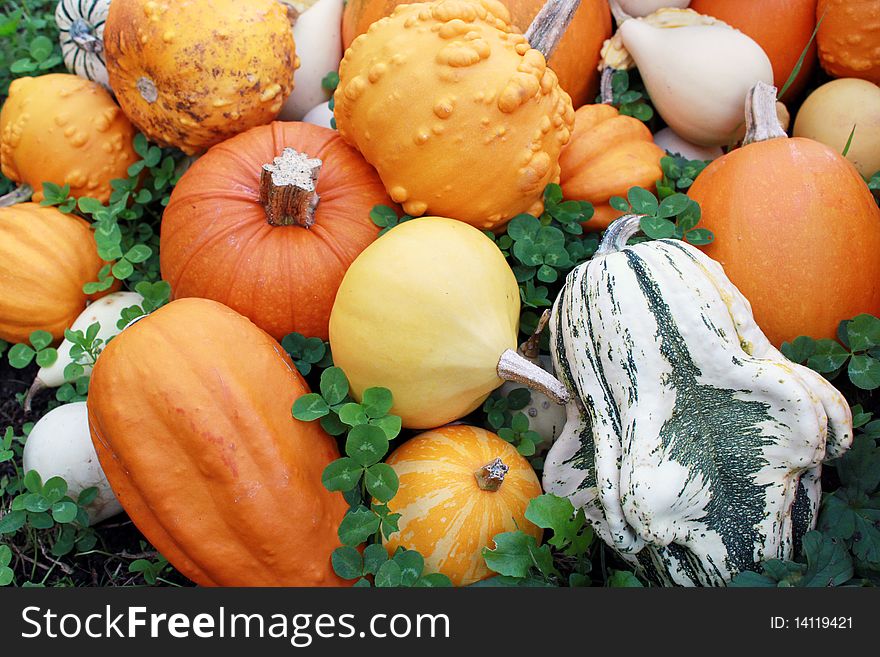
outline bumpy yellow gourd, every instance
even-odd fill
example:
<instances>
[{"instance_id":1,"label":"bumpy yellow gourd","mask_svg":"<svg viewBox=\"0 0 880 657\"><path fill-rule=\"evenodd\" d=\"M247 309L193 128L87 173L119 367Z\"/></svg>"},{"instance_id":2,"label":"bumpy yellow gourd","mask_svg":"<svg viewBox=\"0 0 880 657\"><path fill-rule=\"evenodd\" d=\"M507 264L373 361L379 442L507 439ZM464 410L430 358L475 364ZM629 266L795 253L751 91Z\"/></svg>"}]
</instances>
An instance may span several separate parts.
<instances>
[{"instance_id":1,"label":"bumpy yellow gourd","mask_svg":"<svg viewBox=\"0 0 880 657\"><path fill-rule=\"evenodd\" d=\"M483 229L495 229L520 212L541 213L543 188L559 176L558 155L569 139L574 117L570 98L558 85L556 74L546 66L544 54L534 49L510 23L509 11L496 0L439 0L434 2L399 6L392 15L376 22L352 43L340 66L340 83L335 94L335 115L340 134L357 148L378 171L391 197L411 215L436 214L456 218Z\"/></svg>"}]
</instances>

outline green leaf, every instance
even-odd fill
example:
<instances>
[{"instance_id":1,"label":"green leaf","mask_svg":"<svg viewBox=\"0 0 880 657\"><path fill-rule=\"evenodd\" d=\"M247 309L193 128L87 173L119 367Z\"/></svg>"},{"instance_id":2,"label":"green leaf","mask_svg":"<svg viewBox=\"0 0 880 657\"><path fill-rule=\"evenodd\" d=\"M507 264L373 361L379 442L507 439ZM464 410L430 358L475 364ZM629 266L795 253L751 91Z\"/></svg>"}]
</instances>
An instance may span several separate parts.
<instances>
[{"instance_id":1,"label":"green leaf","mask_svg":"<svg viewBox=\"0 0 880 657\"><path fill-rule=\"evenodd\" d=\"M798 76L808 53L815 38L819 28L825 17L824 13L819 18L809 40L803 50L799 58L783 86L777 95L777 99L782 99L786 93Z\"/></svg>"},{"instance_id":2,"label":"green leaf","mask_svg":"<svg viewBox=\"0 0 880 657\"><path fill-rule=\"evenodd\" d=\"M381 566L388 560L388 554L386 548L380 544L371 544L366 546L363 553L363 574L376 574Z\"/></svg>"},{"instance_id":3,"label":"green leaf","mask_svg":"<svg viewBox=\"0 0 880 657\"><path fill-rule=\"evenodd\" d=\"M47 59L52 53L54 45L53 41L45 36L41 35L34 38L29 45L29 52L32 58L38 62L41 62Z\"/></svg>"},{"instance_id":4,"label":"green leaf","mask_svg":"<svg viewBox=\"0 0 880 657\"><path fill-rule=\"evenodd\" d=\"M342 402L346 397L349 391L349 382L343 371L337 367L331 367L323 371L320 380L320 388L321 394L328 405L333 406Z\"/></svg>"},{"instance_id":5,"label":"green leaf","mask_svg":"<svg viewBox=\"0 0 880 657\"><path fill-rule=\"evenodd\" d=\"M28 345L21 343L12 346L7 353L7 359L12 367L18 369L22 369L28 366L31 362L36 354L36 352Z\"/></svg>"},{"instance_id":6,"label":"green leaf","mask_svg":"<svg viewBox=\"0 0 880 657\"><path fill-rule=\"evenodd\" d=\"M627 198L634 212L640 214L654 215L658 212L659 206L657 198L649 191L641 187L631 187L627 194Z\"/></svg>"},{"instance_id":7,"label":"green leaf","mask_svg":"<svg viewBox=\"0 0 880 657\"><path fill-rule=\"evenodd\" d=\"M708 244L714 241L714 234L707 229L696 229L686 232L685 237L686 241L695 246Z\"/></svg>"},{"instance_id":8,"label":"green leaf","mask_svg":"<svg viewBox=\"0 0 880 657\"><path fill-rule=\"evenodd\" d=\"M402 422L400 417L395 415L387 415L380 418L370 420L370 424L381 428L389 440L393 439L400 433L402 426Z\"/></svg>"},{"instance_id":9,"label":"green leaf","mask_svg":"<svg viewBox=\"0 0 880 657\"><path fill-rule=\"evenodd\" d=\"M840 368L846 361L850 353L834 340L828 339L815 340L813 353L807 360L807 365L816 371L822 373L827 373L832 372Z\"/></svg>"},{"instance_id":10,"label":"green leaf","mask_svg":"<svg viewBox=\"0 0 880 657\"><path fill-rule=\"evenodd\" d=\"M506 399L507 408L513 411L524 409L531 401L531 391L527 388L515 388L508 393Z\"/></svg>"},{"instance_id":11,"label":"green leaf","mask_svg":"<svg viewBox=\"0 0 880 657\"><path fill-rule=\"evenodd\" d=\"M845 158L849 152L856 130L856 125L854 124L848 138L844 148L841 155Z\"/></svg>"},{"instance_id":12,"label":"green leaf","mask_svg":"<svg viewBox=\"0 0 880 657\"><path fill-rule=\"evenodd\" d=\"M379 517L371 510L362 506L346 513L338 529L338 535L343 545L355 546L364 542L378 531L380 523Z\"/></svg>"},{"instance_id":13,"label":"green leaf","mask_svg":"<svg viewBox=\"0 0 880 657\"><path fill-rule=\"evenodd\" d=\"M11 562L12 556L12 552L10 548L6 545L0 544L0 567L4 567L8 566Z\"/></svg>"},{"instance_id":14,"label":"green leaf","mask_svg":"<svg viewBox=\"0 0 880 657\"><path fill-rule=\"evenodd\" d=\"M640 228L645 235L652 239L659 239L670 238L675 235L675 225L667 219L650 216L645 216L640 219Z\"/></svg>"},{"instance_id":15,"label":"green leaf","mask_svg":"<svg viewBox=\"0 0 880 657\"><path fill-rule=\"evenodd\" d=\"M865 390L873 390L880 387L880 362L871 356L860 354L852 356L848 368L849 378L855 386Z\"/></svg>"},{"instance_id":16,"label":"green leaf","mask_svg":"<svg viewBox=\"0 0 880 657\"><path fill-rule=\"evenodd\" d=\"M142 244L135 244L125 254L125 259L132 263L140 263L149 259L152 254L152 250L149 246Z\"/></svg>"},{"instance_id":17,"label":"green leaf","mask_svg":"<svg viewBox=\"0 0 880 657\"><path fill-rule=\"evenodd\" d=\"M487 566L493 571L503 575L514 577L526 577L533 566L546 573L553 571L552 558L548 546L544 545L539 548L534 537L518 530L517 531L500 533L494 537L495 549L483 548L482 553Z\"/></svg>"},{"instance_id":18,"label":"green leaf","mask_svg":"<svg viewBox=\"0 0 880 657\"><path fill-rule=\"evenodd\" d=\"M382 228L388 227L392 227L398 223L398 216L394 209L388 206L382 205L375 205L368 215L375 225Z\"/></svg>"},{"instance_id":19,"label":"green leaf","mask_svg":"<svg viewBox=\"0 0 880 657\"><path fill-rule=\"evenodd\" d=\"M848 341L850 348L853 352L865 351L875 346L880 345L880 319L868 314L861 314L846 323L846 329Z\"/></svg>"},{"instance_id":20,"label":"green leaf","mask_svg":"<svg viewBox=\"0 0 880 657\"><path fill-rule=\"evenodd\" d=\"M27 516L25 510L7 511L0 519L0 535L7 534L13 534L19 530L24 525Z\"/></svg>"},{"instance_id":21,"label":"green leaf","mask_svg":"<svg viewBox=\"0 0 880 657\"><path fill-rule=\"evenodd\" d=\"M393 560L400 566L401 572L401 586L409 587L415 584L421 576L425 565L424 559L420 553L414 550L403 550L398 552L394 555Z\"/></svg>"},{"instance_id":22,"label":"green leaf","mask_svg":"<svg viewBox=\"0 0 880 657\"><path fill-rule=\"evenodd\" d=\"M683 212L692 201L686 194L676 193L662 200L659 206L657 216L667 218L674 217Z\"/></svg>"},{"instance_id":23,"label":"green leaf","mask_svg":"<svg viewBox=\"0 0 880 657\"><path fill-rule=\"evenodd\" d=\"M518 412L513 415L511 421L511 429L518 434L528 431L529 427L529 419L523 412Z\"/></svg>"},{"instance_id":24,"label":"green leaf","mask_svg":"<svg viewBox=\"0 0 880 657\"><path fill-rule=\"evenodd\" d=\"M14 573L11 568L5 567L0 567L0 586L6 586L12 583L14 579Z\"/></svg>"},{"instance_id":25,"label":"green leaf","mask_svg":"<svg viewBox=\"0 0 880 657\"><path fill-rule=\"evenodd\" d=\"M294 418L303 421L312 421L326 416L330 411L326 401L322 396L316 393L308 393L296 399L292 407L292 414Z\"/></svg>"},{"instance_id":26,"label":"green leaf","mask_svg":"<svg viewBox=\"0 0 880 657\"><path fill-rule=\"evenodd\" d=\"M321 81L321 85L323 89L329 92L333 92L337 87L339 83L339 76L338 72L334 71L330 71L323 77Z\"/></svg>"},{"instance_id":27,"label":"green leaf","mask_svg":"<svg viewBox=\"0 0 880 657\"><path fill-rule=\"evenodd\" d=\"M345 446L346 454L365 467L373 465L382 459L388 451L389 443L384 431L378 427L370 425L357 425L350 430Z\"/></svg>"},{"instance_id":28,"label":"green leaf","mask_svg":"<svg viewBox=\"0 0 880 657\"><path fill-rule=\"evenodd\" d=\"M77 498L77 504L81 506L87 506L93 502L97 497L98 491L97 487L92 486L85 489L80 492Z\"/></svg>"},{"instance_id":29,"label":"green leaf","mask_svg":"<svg viewBox=\"0 0 880 657\"><path fill-rule=\"evenodd\" d=\"M812 531L804 535L803 542L803 551L806 557L808 568L799 585L807 587L818 587L835 586L845 583L853 577L853 566L851 558L842 543L838 540L823 536L820 532Z\"/></svg>"},{"instance_id":30,"label":"green leaf","mask_svg":"<svg viewBox=\"0 0 880 657\"><path fill-rule=\"evenodd\" d=\"M36 363L41 367L48 367L55 363L58 357L57 349L51 348L47 348L40 351L36 354Z\"/></svg>"},{"instance_id":31,"label":"green leaf","mask_svg":"<svg viewBox=\"0 0 880 657\"><path fill-rule=\"evenodd\" d=\"M380 387L371 387L364 391L361 403L367 415L371 418L379 418L386 415L390 412L393 402L391 391L386 388Z\"/></svg>"},{"instance_id":32,"label":"green leaf","mask_svg":"<svg viewBox=\"0 0 880 657\"><path fill-rule=\"evenodd\" d=\"M78 507L74 502L68 501L63 501L53 504L51 510L53 519L58 523L70 523L77 517Z\"/></svg>"},{"instance_id":33,"label":"green leaf","mask_svg":"<svg viewBox=\"0 0 880 657\"><path fill-rule=\"evenodd\" d=\"M385 463L375 463L366 470L365 477L365 482L367 490L373 497L382 502L389 502L396 494L399 487L399 480L396 473L391 466Z\"/></svg>"},{"instance_id":34,"label":"green leaf","mask_svg":"<svg viewBox=\"0 0 880 657\"><path fill-rule=\"evenodd\" d=\"M361 424L365 424L369 421L362 405L355 403L347 403L339 408L338 413L340 421L349 426L353 427Z\"/></svg>"},{"instance_id":35,"label":"green leaf","mask_svg":"<svg viewBox=\"0 0 880 657\"><path fill-rule=\"evenodd\" d=\"M632 572L619 570L614 570L608 580L608 586L616 588L643 588L642 584Z\"/></svg>"},{"instance_id":36,"label":"green leaf","mask_svg":"<svg viewBox=\"0 0 880 657\"><path fill-rule=\"evenodd\" d=\"M52 504L59 501L67 494L68 486L65 480L61 477L55 476L46 481L42 488L42 493L48 500Z\"/></svg>"},{"instance_id":37,"label":"green leaf","mask_svg":"<svg viewBox=\"0 0 880 657\"><path fill-rule=\"evenodd\" d=\"M800 336L791 342L783 342L781 346L781 351L786 358L796 363L803 364L816 352L816 343L812 338L805 336Z\"/></svg>"},{"instance_id":38,"label":"green leaf","mask_svg":"<svg viewBox=\"0 0 880 657\"><path fill-rule=\"evenodd\" d=\"M344 579L357 579L364 573L364 561L362 555L356 548L349 546L342 546L335 549L331 556L331 562L335 573L340 577Z\"/></svg>"},{"instance_id":39,"label":"green leaf","mask_svg":"<svg viewBox=\"0 0 880 657\"><path fill-rule=\"evenodd\" d=\"M440 573L432 573L422 576L413 586L415 587L448 588L453 586L451 581L447 576Z\"/></svg>"},{"instance_id":40,"label":"green leaf","mask_svg":"<svg viewBox=\"0 0 880 657\"><path fill-rule=\"evenodd\" d=\"M129 277L134 271L133 265L126 259L119 260L113 265L111 270L115 278L123 280Z\"/></svg>"},{"instance_id":41,"label":"green leaf","mask_svg":"<svg viewBox=\"0 0 880 657\"><path fill-rule=\"evenodd\" d=\"M537 234L541 227L540 221L536 217L526 214L521 214L514 217L507 225L507 233L510 238L516 241L526 240L531 242Z\"/></svg>"},{"instance_id":42,"label":"green leaf","mask_svg":"<svg viewBox=\"0 0 880 657\"><path fill-rule=\"evenodd\" d=\"M39 351L49 346L53 341L52 335L46 331L42 330L32 331L29 337L31 343L36 351Z\"/></svg>"},{"instance_id":43,"label":"green leaf","mask_svg":"<svg viewBox=\"0 0 880 657\"><path fill-rule=\"evenodd\" d=\"M51 529L54 525L54 521L50 514L45 512L28 512L28 522L33 528L38 530Z\"/></svg>"},{"instance_id":44,"label":"green leaf","mask_svg":"<svg viewBox=\"0 0 880 657\"><path fill-rule=\"evenodd\" d=\"M322 473L322 483L324 487L331 491L349 491L357 485L363 472L363 467L354 460L347 457L343 457L332 462L327 465Z\"/></svg>"},{"instance_id":45,"label":"green leaf","mask_svg":"<svg viewBox=\"0 0 880 657\"><path fill-rule=\"evenodd\" d=\"M26 489L32 493L40 493L42 490L42 481L39 473L35 470L30 470L25 475L23 482Z\"/></svg>"},{"instance_id":46,"label":"green leaf","mask_svg":"<svg viewBox=\"0 0 880 657\"><path fill-rule=\"evenodd\" d=\"M335 413L331 413L320 419L320 425L324 431L333 436L339 436L345 433L348 429L347 425L343 424Z\"/></svg>"},{"instance_id":47,"label":"green leaf","mask_svg":"<svg viewBox=\"0 0 880 657\"><path fill-rule=\"evenodd\" d=\"M376 587L388 588L391 587L398 587L401 585L402 573L400 565L396 561L390 560L383 563L376 574L374 580Z\"/></svg>"},{"instance_id":48,"label":"green leaf","mask_svg":"<svg viewBox=\"0 0 880 657\"><path fill-rule=\"evenodd\" d=\"M30 493L24 497L24 509L32 513L42 513L49 510L52 505L48 499L40 493Z\"/></svg>"}]
</instances>

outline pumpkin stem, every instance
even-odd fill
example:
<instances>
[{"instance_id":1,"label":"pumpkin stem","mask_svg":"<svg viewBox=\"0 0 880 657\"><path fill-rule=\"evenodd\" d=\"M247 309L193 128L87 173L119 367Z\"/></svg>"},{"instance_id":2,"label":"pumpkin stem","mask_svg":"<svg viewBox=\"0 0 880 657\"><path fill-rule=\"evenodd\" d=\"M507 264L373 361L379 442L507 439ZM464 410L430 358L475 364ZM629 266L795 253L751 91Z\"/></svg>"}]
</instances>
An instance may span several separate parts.
<instances>
[{"instance_id":1,"label":"pumpkin stem","mask_svg":"<svg viewBox=\"0 0 880 657\"><path fill-rule=\"evenodd\" d=\"M621 217L612 222L606 231L602 240L596 252L595 256L602 256L621 251L625 247L628 240L640 230L640 221L643 215L630 214Z\"/></svg>"},{"instance_id":2,"label":"pumpkin stem","mask_svg":"<svg viewBox=\"0 0 880 657\"><path fill-rule=\"evenodd\" d=\"M480 489L484 491L495 492L499 490L509 469L509 467L502 462L500 458L495 458L493 461L483 466L474 472L475 478Z\"/></svg>"},{"instance_id":3,"label":"pumpkin stem","mask_svg":"<svg viewBox=\"0 0 880 657\"><path fill-rule=\"evenodd\" d=\"M33 188L27 184L20 184L17 188L6 194L0 197L0 207L8 207L19 203L26 202L30 199L34 192Z\"/></svg>"},{"instance_id":4,"label":"pumpkin stem","mask_svg":"<svg viewBox=\"0 0 880 657\"><path fill-rule=\"evenodd\" d=\"M532 22L525 34L526 39L532 48L538 50L544 55L545 59L549 59L557 47L580 4L580 0L547 0Z\"/></svg>"},{"instance_id":5,"label":"pumpkin stem","mask_svg":"<svg viewBox=\"0 0 880 657\"><path fill-rule=\"evenodd\" d=\"M600 84L600 99L602 104L613 104L613 90L612 81L615 70L614 68L607 66L603 68Z\"/></svg>"},{"instance_id":6,"label":"pumpkin stem","mask_svg":"<svg viewBox=\"0 0 880 657\"><path fill-rule=\"evenodd\" d=\"M571 396L566 387L551 374L512 349L507 349L500 357L497 367L497 373L500 378L509 381L514 381L541 392L559 404L565 404L570 400Z\"/></svg>"},{"instance_id":7,"label":"pumpkin stem","mask_svg":"<svg viewBox=\"0 0 880 657\"><path fill-rule=\"evenodd\" d=\"M524 357L534 362L539 358L540 352L540 337L550 318L551 314L550 310L546 308L539 319L535 330L529 338L519 346L519 351Z\"/></svg>"},{"instance_id":8,"label":"pumpkin stem","mask_svg":"<svg viewBox=\"0 0 880 657\"><path fill-rule=\"evenodd\" d=\"M748 93L745 103L746 135L743 142L744 146L750 144L778 138L788 138L782 127L777 112L777 88L760 80Z\"/></svg>"},{"instance_id":9,"label":"pumpkin stem","mask_svg":"<svg viewBox=\"0 0 880 657\"><path fill-rule=\"evenodd\" d=\"M37 377L36 377L26 394L23 407L25 414L29 414L31 411L33 397L39 392L48 387Z\"/></svg>"},{"instance_id":10,"label":"pumpkin stem","mask_svg":"<svg viewBox=\"0 0 880 657\"><path fill-rule=\"evenodd\" d=\"M283 226L296 225L308 228L315 223L314 213L320 199L316 191L316 184L322 161L316 158L311 158L291 148L285 148L280 156L276 157L272 164L264 164L261 171L260 192L260 199L265 209L268 221L272 226Z\"/></svg>"}]
</instances>

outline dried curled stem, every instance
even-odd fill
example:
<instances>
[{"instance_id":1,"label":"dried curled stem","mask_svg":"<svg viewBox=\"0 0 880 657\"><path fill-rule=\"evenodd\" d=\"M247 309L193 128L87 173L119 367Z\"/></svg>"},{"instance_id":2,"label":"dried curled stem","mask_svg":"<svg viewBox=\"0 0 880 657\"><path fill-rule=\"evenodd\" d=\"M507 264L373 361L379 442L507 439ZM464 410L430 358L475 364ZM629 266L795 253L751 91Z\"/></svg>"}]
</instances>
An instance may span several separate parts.
<instances>
[{"instance_id":1,"label":"dried curled stem","mask_svg":"<svg viewBox=\"0 0 880 657\"><path fill-rule=\"evenodd\" d=\"M557 47L580 4L580 0L548 0L535 17L525 34L527 40L531 47L540 51L544 56L548 60Z\"/></svg>"}]
</instances>

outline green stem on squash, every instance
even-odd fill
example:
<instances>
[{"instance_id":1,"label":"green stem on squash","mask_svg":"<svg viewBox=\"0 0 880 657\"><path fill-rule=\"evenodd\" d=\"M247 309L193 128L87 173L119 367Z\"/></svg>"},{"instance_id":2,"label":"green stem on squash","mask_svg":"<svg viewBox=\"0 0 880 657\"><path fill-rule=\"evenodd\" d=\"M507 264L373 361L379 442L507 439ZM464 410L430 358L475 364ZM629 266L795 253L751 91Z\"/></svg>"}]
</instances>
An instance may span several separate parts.
<instances>
[{"instance_id":1,"label":"green stem on squash","mask_svg":"<svg viewBox=\"0 0 880 657\"><path fill-rule=\"evenodd\" d=\"M566 386L548 372L512 349L507 349L500 357L497 367L497 374L501 379L521 383L532 389L540 391L558 404L565 404L572 398Z\"/></svg>"},{"instance_id":2,"label":"green stem on squash","mask_svg":"<svg viewBox=\"0 0 880 657\"><path fill-rule=\"evenodd\" d=\"M631 214L625 215L615 220L606 231L594 257L602 256L621 251L626 245L629 239L637 233L640 229L640 220L644 215Z\"/></svg>"},{"instance_id":3,"label":"green stem on squash","mask_svg":"<svg viewBox=\"0 0 880 657\"><path fill-rule=\"evenodd\" d=\"M319 197L316 191L318 175L323 162L317 158L312 158L291 148L285 148L280 156L276 157L272 164L264 164L261 171L260 188L260 200L264 207L268 222L274 226L300 226L306 228L311 227L315 221L314 213L319 201Z\"/></svg>"},{"instance_id":4,"label":"green stem on squash","mask_svg":"<svg viewBox=\"0 0 880 657\"><path fill-rule=\"evenodd\" d=\"M20 185L15 189L5 195L0 196L0 207L8 207L19 203L26 202L30 200L34 192L33 188L29 185L25 183Z\"/></svg>"},{"instance_id":5,"label":"green stem on squash","mask_svg":"<svg viewBox=\"0 0 880 657\"><path fill-rule=\"evenodd\" d=\"M525 34L526 39L531 47L543 53L545 59L549 59L557 47L580 4L580 0L547 0L532 22Z\"/></svg>"},{"instance_id":6,"label":"green stem on squash","mask_svg":"<svg viewBox=\"0 0 880 657\"><path fill-rule=\"evenodd\" d=\"M743 146L779 138L787 138L787 134L780 123L777 111L777 88L760 80L750 90L746 98L745 110L746 135L743 141Z\"/></svg>"},{"instance_id":7,"label":"green stem on squash","mask_svg":"<svg viewBox=\"0 0 880 657\"><path fill-rule=\"evenodd\" d=\"M480 489L489 492L497 492L500 488L504 480L506 474L509 470L508 466L504 464L500 458L495 458L493 461L483 466L474 472L474 476Z\"/></svg>"}]
</instances>

